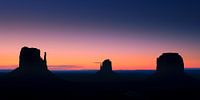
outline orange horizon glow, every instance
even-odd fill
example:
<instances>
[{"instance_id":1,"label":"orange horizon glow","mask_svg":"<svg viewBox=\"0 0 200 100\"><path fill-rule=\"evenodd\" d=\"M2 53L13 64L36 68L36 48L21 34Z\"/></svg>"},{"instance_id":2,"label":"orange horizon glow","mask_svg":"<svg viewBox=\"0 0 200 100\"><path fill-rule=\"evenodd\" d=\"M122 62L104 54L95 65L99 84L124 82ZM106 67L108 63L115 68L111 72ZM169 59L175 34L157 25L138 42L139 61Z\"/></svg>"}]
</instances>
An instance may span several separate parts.
<instances>
[{"instance_id":1,"label":"orange horizon glow","mask_svg":"<svg viewBox=\"0 0 200 100\"><path fill-rule=\"evenodd\" d=\"M11 65L18 65L19 61L19 53L21 48L25 46L37 48L41 50L41 56L43 59L44 52L47 52L47 59L48 65L58 66L63 65L71 65L76 67L64 68L49 68L52 69L60 69L69 70L86 69L99 69L99 64L94 62L101 62L105 59L109 59L112 61L113 69L116 70L156 69L156 58L160 56L162 53L169 52L176 52L180 54L183 58L185 63L185 68L200 68L200 54L198 53L200 49L196 42L190 42L189 40L179 39L173 38L164 36L150 35L149 36L149 32L134 30L120 30L114 29L106 30L94 28L81 30L83 29L76 30L75 28L69 29L62 28L60 29L54 27L44 28L25 26L24 25L12 26L0 25L0 37L4 37L0 39L1 50L0 55L0 69L12 68L16 68L17 66L8 67ZM120 33L126 33L126 36ZM138 35L129 35L133 33ZM171 32L165 31L166 34ZM162 32L159 33L162 34Z\"/></svg>"},{"instance_id":2,"label":"orange horizon glow","mask_svg":"<svg viewBox=\"0 0 200 100\"><path fill-rule=\"evenodd\" d=\"M97 70L100 68L100 64L95 62L101 62L105 59L108 59L104 56L91 58L84 55L80 56L81 57L73 56L72 57L73 54L66 56L61 53L59 56L54 55L49 55L52 54L47 52L47 57L48 65L50 70ZM136 54L125 56L118 54L120 55L111 55L113 56L109 58L112 62L113 70L155 70L156 68L156 59L159 55L152 57L157 54L152 54L151 56L139 55L140 54L136 55ZM0 59L1 63L0 64L0 69L14 69L18 67L19 58L17 57L19 56L18 52L14 52L16 53L15 55L17 56L11 55L9 56L5 54L3 58L1 55ZM199 68L198 65L197 61L191 59L190 56L185 56L182 55L185 64L185 68ZM41 51L41 56L42 58L43 54ZM123 60L120 58L123 57ZM64 55L63 56L60 56L60 55Z\"/></svg>"},{"instance_id":3,"label":"orange horizon glow","mask_svg":"<svg viewBox=\"0 0 200 100\"><path fill-rule=\"evenodd\" d=\"M48 69L52 69L71 70L94 69L99 69L99 63L94 63L97 62L101 62L105 59L109 59L112 61L113 69L114 70L136 70L151 69L155 69L156 67L156 58L160 56L163 53L167 51L174 52L178 51L179 54L183 57L186 69L187 68L198 68L200 65L199 61L200 57L200 56L196 54L196 51L183 50L175 49L162 49L163 48L161 47L156 47L161 49L157 50L150 50L147 52L145 51L146 47L142 47L139 49L137 49L130 47L129 50L127 46L125 49L121 48L121 51L118 47L104 48L99 48L101 49L94 47L95 48L90 47L90 48L86 46L86 49L82 46L78 47L78 46L72 48L62 47L63 46L56 47L57 45L51 46L53 45L43 44L39 45L35 45L31 44L33 48L34 47L41 49L41 57L43 58L44 53L43 52L47 51L47 61L49 66L56 66L67 65L67 66L71 65L73 66L69 68L58 67L50 68ZM19 62L19 53L21 48L18 46L14 46L10 47L10 46L5 47L1 50L0 57L0 69L12 69L16 68ZM74 66L80 66L78 67L73 67ZM44 45L49 45L47 46Z\"/></svg>"}]
</instances>

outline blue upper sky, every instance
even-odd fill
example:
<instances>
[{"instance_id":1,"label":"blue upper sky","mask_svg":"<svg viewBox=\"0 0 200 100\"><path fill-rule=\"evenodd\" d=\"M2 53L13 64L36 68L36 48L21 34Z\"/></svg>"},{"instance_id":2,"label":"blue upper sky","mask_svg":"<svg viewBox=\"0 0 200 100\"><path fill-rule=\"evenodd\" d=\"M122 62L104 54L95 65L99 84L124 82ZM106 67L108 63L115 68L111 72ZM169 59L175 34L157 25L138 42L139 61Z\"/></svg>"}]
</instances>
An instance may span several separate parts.
<instances>
[{"instance_id":1,"label":"blue upper sky","mask_svg":"<svg viewBox=\"0 0 200 100\"><path fill-rule=\"evenodd\" d=\"M183 39L187 39L197 41L199 36L200 28L200 1L196 0L0 0L0 20L2 24L5 23L18 21L20 22L37 23L56 24L54 23L67 24L71 25L75 23L75 25L81 24L83 26L93 26L97 25L98 27L119 28L123 28L143 30L149 31L151 34L151 36L159 36L163 37L168 36L164 33L158 33L154 31L168 31L169 36L177 37L183 37ZM137 33L131 33L134 35Z\"/></svg>"},{"instance_id":2,"label":"blue upper sky","mask_svg":"<svg viewBox=\"0 0 200 100\"><path fill-rule=\"evenodd\" d=\"M148 26L155 27L175 27L179 28L182 27L186 27L190 29L198 29L200 20L200 6L199 8L200 1L196 0L0 0L0 16L1 20L9 20L18 19L32 21L36 20L57 21L75 21L85 23L89 22L94 23L103 24L107 23L117 25L124 25L127 27L135 26L150 27Z\"/></svg>"},{"instance_id":3,"label":"blue upper sky","mask_svg":"<svg viewBox=\"0 0 200 100\"><path fill-rule=\"evenodd\" d=\"M24 22L41 24L42 23L49 24L53 24L60 23L57 25L82 25L82 27L90 26L105 27L101 29L109 28L113 28L117 29L122 28L129 29L144 30L148 32L144 33L140 32L140 34L148 36L165 37L171 37L179 39L180 36L182 40L186 39L195 43L199 40L200 34L200 1L196 0L0 0L0 20L2 24L7 23L19 22L18 23ZM135 35L138 33L131 33L131 35ZM155 31L165 31L163 32L157 32Z\"/></svg>"}]
</instances>

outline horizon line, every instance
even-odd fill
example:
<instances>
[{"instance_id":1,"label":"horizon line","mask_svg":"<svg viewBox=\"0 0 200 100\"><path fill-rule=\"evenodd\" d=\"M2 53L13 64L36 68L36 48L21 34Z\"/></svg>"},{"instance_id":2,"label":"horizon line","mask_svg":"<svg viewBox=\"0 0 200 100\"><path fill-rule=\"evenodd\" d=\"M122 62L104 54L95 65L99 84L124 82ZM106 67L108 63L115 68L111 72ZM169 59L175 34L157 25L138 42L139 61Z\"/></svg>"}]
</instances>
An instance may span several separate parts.
<instances>
[{"instance_id":1,"label":"horizon line","mask_svg":"<svg viewBox=\"0 0 200 100\"><path fill-rule=\"evenodd\" d=\"M51 71L97 71L100 69L67 69L69 70L65 69L48 69ZM113 71L156 71L156 69L113 69ZM191 67L193 68L184 68L184 70L188 70L195 69L193 70L200 69L200 66L199 68L195 68ZM16 69L11 69L7 68L3 69L5 68L1 69L3 68L0 68L0 71L5 70L14 70Z\"/></svg>"}]
</instances>

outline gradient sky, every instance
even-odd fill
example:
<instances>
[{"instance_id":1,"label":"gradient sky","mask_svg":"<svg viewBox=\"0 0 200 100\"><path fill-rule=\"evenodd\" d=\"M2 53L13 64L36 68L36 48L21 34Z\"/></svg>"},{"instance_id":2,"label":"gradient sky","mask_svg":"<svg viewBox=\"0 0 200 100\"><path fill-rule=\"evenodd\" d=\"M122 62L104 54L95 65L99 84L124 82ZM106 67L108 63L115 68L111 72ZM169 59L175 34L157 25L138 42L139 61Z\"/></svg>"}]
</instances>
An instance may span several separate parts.
<instances>
[{"instance_id":1,"label":"gradient sky","mask_svg":"<svg viewBox=\"0 0 200 100\"><path fill-rule=\"evenodd\" d=\"M124 70L129 69L155 69L156 63L156 58L164 52L177 52L183 56L186 68L200 68L200 14L200 2L197 0L0 0L0 44L1 48L0 57L0 69L11 68L16 68L18 64L18 58L21 47L26 46L39 48L42 52L46 51L48 58L48 65L52 65L50 69L99 69L99 62L107 58L111 59L113 63L113 69L117 70L122 69Z\"/></svg>"}]
</instances>

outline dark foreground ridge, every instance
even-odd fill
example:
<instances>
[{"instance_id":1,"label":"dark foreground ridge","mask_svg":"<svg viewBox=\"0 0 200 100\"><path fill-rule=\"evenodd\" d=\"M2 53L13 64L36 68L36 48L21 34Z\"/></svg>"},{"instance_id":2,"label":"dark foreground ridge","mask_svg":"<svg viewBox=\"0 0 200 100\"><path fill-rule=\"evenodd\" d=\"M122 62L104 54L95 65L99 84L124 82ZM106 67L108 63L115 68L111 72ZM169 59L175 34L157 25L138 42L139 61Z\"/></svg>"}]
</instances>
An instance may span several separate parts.
<instances>
[{"instance_id":1,"label":"dark foreground ridge","mask_svg":"<svg viewBox=\"0 0 200 100\"><path fill-rule=\"evenodd\" d=\"M80 99L87 100L104 100L108 99L117 100L173 100L188 99L193 100L199 97L200 84L199 80L194 79L190 77L184 73L184 65L183 58L177 53L165 53L158 57L157 62L157 70L155 74L143 77L142 75L136 74L123 74L115 73L112 69L112 64L111 60L107 59L103 61L98 72L94 74L65 74L55 75L51 73L48 69L47 62L46 53L44 53L44 60L40 56L40 50L36 48L23 47L21 50L19 60L19 67L15 70L5 76L0 78L0 92L2 100L14 100L18 99L23 100L76 100Z\"/></svg>"}]
</instances>

